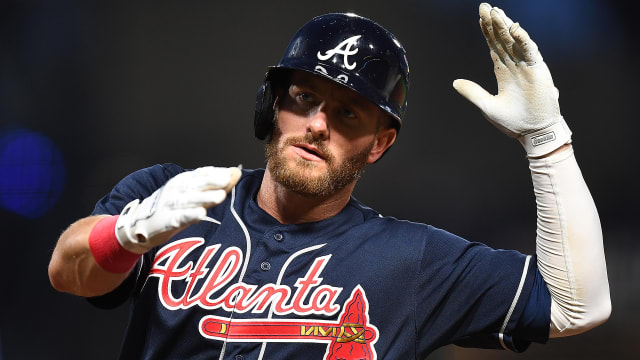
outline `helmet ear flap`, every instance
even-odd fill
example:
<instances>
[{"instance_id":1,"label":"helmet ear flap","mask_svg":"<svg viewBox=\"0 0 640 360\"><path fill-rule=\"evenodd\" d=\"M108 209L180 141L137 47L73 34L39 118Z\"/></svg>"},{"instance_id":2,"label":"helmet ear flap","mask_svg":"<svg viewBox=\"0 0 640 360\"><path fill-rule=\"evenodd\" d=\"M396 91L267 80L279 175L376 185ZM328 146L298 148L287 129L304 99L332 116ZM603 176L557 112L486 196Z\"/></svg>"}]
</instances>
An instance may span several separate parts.
<instances>
[{"instance_id":1,"label":"helmet ear flap","mask_svg":"<svg viewBox=\"0 0 640 360\"><path fill-rule=\"evenodd\" d=\"M274 101L275 101L272 82L267 77L257 92L256 104L254 116L254 129L255 135L258 139L263 140L270 134L273 128L274 112Z\"/></svg>"}]
</instances>

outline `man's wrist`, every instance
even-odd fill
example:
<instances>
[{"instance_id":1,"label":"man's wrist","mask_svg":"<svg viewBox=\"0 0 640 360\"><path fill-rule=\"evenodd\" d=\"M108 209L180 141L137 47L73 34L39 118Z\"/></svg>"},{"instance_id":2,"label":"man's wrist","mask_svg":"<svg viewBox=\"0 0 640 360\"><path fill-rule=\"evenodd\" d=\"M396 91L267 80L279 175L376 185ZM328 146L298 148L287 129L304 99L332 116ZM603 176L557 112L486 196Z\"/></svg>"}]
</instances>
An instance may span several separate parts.
<instances>
[{"instance_id":1,"label":"man's wrist","mask_svg":"<svg viewBox=\"0 0 640 360\"><path fill-rule=\"evenodd\" d=\"M545 156L571 142L571 132L563 118L561 116L559 121L548 127L520 136L518 139L526 150L528 158L537 158Z\"/></svg>"},{"instance_id":2,"label":"man's wrist","mask_svg":"<svg viewBox=\"0 0 640 360\"><path fill-rule=\"evenodd\" d=\"M538 159L547 158L559 153L569 150L573 146L569 143L563 145L557 149L547 154L541 156L535 157L530 157L533 159Z\"/></svg>"},{"instance_id":3,"label":"man's wrist","mask_svg":"<svg viewBox=\"0 0 640 360\"><path fill-rule=\"evenodd\" d=\"M119 215L103 218L95 224L90 233L89 238L89 248L96 262L100 267L109 272L116 273L125 273L131 270L141 256L141 254L130 252L121 245L116 236L115 230Z\"/></svg>"}]
</instances>

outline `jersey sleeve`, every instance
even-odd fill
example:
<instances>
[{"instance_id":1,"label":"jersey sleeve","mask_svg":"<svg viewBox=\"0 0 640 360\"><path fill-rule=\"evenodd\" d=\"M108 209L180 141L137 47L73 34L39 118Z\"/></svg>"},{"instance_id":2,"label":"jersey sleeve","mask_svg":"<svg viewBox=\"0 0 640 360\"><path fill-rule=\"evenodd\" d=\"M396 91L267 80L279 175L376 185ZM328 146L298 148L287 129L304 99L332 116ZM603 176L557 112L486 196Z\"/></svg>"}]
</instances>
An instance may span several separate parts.
<instances>
[{"instance_id":1,"label":"jersey sleeve","mask_svg":"<svg viewBox=\"0 0 640 360\"><path fill-rule=\"evenodd\" d=\"M143 200L165 184L172 177L185 170L176 164L161 164L139 170L125 177L106 195L98 201L91 215L99 215L103 214L112 215L119 214L126 205L133 200L138 199ZM106 294L97 297L87 298L90 303L99 308L114 308L125 302L135 291L141 285L138 279L144 279L149 271L152 258L152 251L143 255L125 281L112 291Z\"/></svg>"},{"instance_id":2,"label":"jersey sleeve","mask_svg":"<svg viewBox=\"0 0 640 360\"><path fill-rule=\"evenodd\" d=\"M98 201L91 215L99 215L103 214L112 215L118 215L126 205L133 200L138 199L142 200L150 195L156 190L165 184L171 178L184 170L180 166L173 164L163 164L161 165L155 165L132 173L124 178L106 195Z\"/></svg>"},{"instance_id":3,"label":"jersey sleeve","mask_svg":"<svg viewBox=\"0 0 640 360\"><path fill-rule=\"evenodd\" d=\"M118 307L125 302L134 294L138 292L142 285L143 284L137 280L145 278L141 274L146 274L150 271L151 257L149 253L145 253L136 264L129 275L117 288L106 294L99 296L86 298L89 303L96 307L103 309L110 309Z\"/></svg>"},{"instance_id":4,"label":"jersey sleeve","mask_svg":"<svg viewBox=\"0 0 640 360\"><path fill-rule=\"evenodd\" d=\"M433 336L438 336L437 347L452 343L466 347L507 349L517 352L524 351L532 341L545 342L548 337L549 329L550 298L543 281L537 270L535 256L527 256L512 250L497 250L480 243L471 242L440 229L429 227L422 260L418 273L416 291L416 315L417 341L426 343L419 349L425 349L427 343L433 344Z\"/></svg>"}]
</instances>

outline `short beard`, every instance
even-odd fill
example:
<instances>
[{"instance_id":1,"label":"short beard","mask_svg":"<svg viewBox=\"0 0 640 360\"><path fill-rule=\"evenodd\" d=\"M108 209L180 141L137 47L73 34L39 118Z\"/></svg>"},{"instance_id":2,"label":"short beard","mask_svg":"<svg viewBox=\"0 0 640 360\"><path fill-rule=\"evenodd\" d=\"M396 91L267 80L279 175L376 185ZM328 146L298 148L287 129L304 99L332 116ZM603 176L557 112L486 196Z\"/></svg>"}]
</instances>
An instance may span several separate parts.
<instances>
[{"instance_id":1,"label":"short beard","mask_svg":"<svg viewBox=\"0 0 640 360\"><path fill-rule=\"evenodd\" d=\"M364 171L369 154L374 144L374 140L364 149L358 153L348 158L341 163L337 163L335 156L331 154L322 140L313 139L310 132L304 136L288 137L280 147L278 143L282 135L276 123L272 135L265 147L267 166L275 181L289 190L309 198L324 198L334 194L359 178ZM329 171L319 175L311 175L308 170L312 169L317 165L313 162L300 158L296 159L296 166L288 166L284 154L284 150L288 145L305 143L315 146L325 159Z\"/></svg>"}]
</instances>

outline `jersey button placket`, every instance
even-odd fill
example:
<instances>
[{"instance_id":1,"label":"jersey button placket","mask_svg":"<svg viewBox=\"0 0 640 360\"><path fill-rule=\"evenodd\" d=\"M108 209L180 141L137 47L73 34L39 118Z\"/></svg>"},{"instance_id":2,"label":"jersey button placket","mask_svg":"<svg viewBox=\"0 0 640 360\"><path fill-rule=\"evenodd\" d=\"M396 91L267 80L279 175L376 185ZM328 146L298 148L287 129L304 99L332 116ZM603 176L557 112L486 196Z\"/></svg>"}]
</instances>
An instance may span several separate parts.
<instances>
[{"instance_id":1,"label":"jersey button placket","mask_svg":"<svg viewBox=\"0 0 640 360\"><path fill-rule=\"evenodd\" d=\"M267 261L263 261L260 265L260 269L265 272L269 271L271 268L271 264ZM273 239L278 242L282 242L284 239L284 235L280 232L277 232L273 233Z\"/></svg>"}]
</instances>

